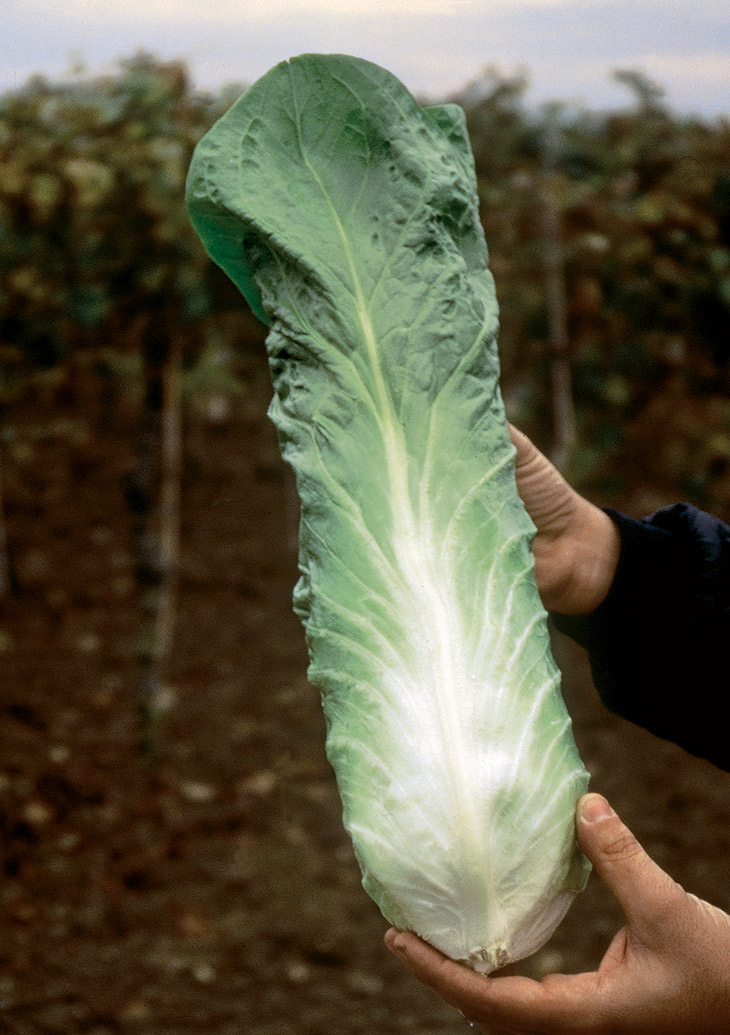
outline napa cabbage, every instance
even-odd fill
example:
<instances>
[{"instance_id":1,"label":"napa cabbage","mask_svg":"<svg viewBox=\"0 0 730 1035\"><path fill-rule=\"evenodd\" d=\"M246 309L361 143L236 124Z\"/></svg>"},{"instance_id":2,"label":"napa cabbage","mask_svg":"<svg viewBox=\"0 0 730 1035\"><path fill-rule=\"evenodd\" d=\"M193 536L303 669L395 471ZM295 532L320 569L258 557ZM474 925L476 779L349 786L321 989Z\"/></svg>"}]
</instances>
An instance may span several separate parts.
<instances>
[{"instance_id":1,"label":"napa cabbage","mask_svg":"<svg viewBox=\"0 0 730 1035\"><path fill-rule=\"evenodd\" d=\"M304 55L276 66L244 94L198 143L188 174L187 200L190 216L211 257L232 277L256 314L269 325L267 347L274 390L271 408L283 455L294 469L301 504L299 578L293 598L309 644L311 681L320 690L328 729L326 743L364 885L391 924L415 932L445 953L483 972L532 953L549 937L586 879L586 864L575 844L574 807L588 780L576 750L533 574L530 521L516 491L513 454L498 383L497 303L479 216L474 164L460 107L422 107L392 74L366 61L341 55Z\"/></svg>"}]
</instances>

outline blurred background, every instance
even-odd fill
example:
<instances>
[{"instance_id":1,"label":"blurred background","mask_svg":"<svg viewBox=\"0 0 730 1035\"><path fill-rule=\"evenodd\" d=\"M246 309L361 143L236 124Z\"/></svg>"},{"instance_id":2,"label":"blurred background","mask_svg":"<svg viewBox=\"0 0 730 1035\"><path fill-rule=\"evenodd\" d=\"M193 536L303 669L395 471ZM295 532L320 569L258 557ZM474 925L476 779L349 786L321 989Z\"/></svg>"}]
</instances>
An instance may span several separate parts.
<instances>
[{"instance_id":1,"label":"blurred background","mask_svg":"<svg viewBox=\"0 0 730 1035\"><path fill-rule=\"evenodd\" d=\"M720 5L658 4L484 3L359 0L335 17L325 0L246 5L150 2L116 11L100 0L63 8L52 0L20 5L11 0L0 57L0 1027L14 1035L91 1033L309 1035L462 1032L464 1020L420 988L382 948L383 922L363 891L341 822L316 694L306 683L306 651L290 602L296 574L296 501L266 413L270 393L261 326L202 250L183 210L184 178L195 142L246 86L276 61L305 50L341 50L384 63L426 102L458 101L466 112L477 170L482 216L501 308L502 387L510 417L551 454L583 494L638 515L683 498L730 520L730 115L726 102L730 19ZM555 638L576 737L596 789L609 796L660 864L689 889L727 909L730 789L728 776L604 712L579 650ZM594 967L622 918L594 877L549 945L521 967L529 975Z\"/></svg>"}]
</instances>

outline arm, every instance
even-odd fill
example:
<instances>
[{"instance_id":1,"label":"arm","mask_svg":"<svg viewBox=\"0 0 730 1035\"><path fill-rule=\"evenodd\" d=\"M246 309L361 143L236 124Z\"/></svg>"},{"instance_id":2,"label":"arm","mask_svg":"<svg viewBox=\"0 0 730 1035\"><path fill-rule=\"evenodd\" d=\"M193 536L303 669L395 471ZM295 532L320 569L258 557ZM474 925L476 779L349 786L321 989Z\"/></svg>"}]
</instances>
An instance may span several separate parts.
<instances>
[{"instance_id":1,"label":"arm","mask_svg":"<svg viewBox=\"0 0 730 1035\"><path fill-rule=\"evenodd\" d=\"M625 927L616 935L596 972L573 975L550 975L540 981L519 977L485 978L446 958L411 934L388 931L385 942L421 981L492 1035L568 1035L579 1031L588 1035L730 1035L730 916L687 893L649 858L627 828L599 795L589 794L579 801L577 829L581 847L618 899L628 920Z\"/></svg>"},{"instance_id":2,"label":"arm","mask_svg":"<svg viewBox=\"0 0 730 1035\"><path fill-rule=\"evenodd\" d=\"M569 635L588 650L595 685L607 708L729 771L730 749L725 731L725 692L730 636L730 528L718 519L686 504L668 507L639 522L615 511L601 511L575 493L525 436L515 431L517 487L537 528L533 548L537 585L558 629Z\"/></svg>"},{"instance_id":3,"label":"arm","mask_svg":"<svg viewBox=\"0 0 730 1035\"><path fill-rule=\"evenodd\" d=\"M621 515L603 515L577 495L525 437L515 431L517 487L538 529L533 546L536 578L546 606L563 613L555 619L588 647L597 683L610 707L611 697L653 722L666 723L664 692L668 681L687 678L686 661L701 669L703 664L686 645L704 634L712 667L725 650L728 630L717 638L718 629L730 620L730 530L709 516L683 506L659 513L650 522L635 522ZM575 975L550 975L539 982L519 977L484 978L443 956L412 935L389 931L385 942L423 982L493 1035L568 1035L579 1032L602 1035L730 1035L730 916L686 893L650 859L600 795L587 795L579 802L577 829L581 847L622 905L628 922L613 940L597 971ZM683 685L678 719L702 738L708 758L724 749L725 722L718 722L718 668L705 668L706 680ZM686 705L686 688L690 688L696 708ZM685 667L675 672L677 657L685 657Z\"/></svg>"}]
</instances>

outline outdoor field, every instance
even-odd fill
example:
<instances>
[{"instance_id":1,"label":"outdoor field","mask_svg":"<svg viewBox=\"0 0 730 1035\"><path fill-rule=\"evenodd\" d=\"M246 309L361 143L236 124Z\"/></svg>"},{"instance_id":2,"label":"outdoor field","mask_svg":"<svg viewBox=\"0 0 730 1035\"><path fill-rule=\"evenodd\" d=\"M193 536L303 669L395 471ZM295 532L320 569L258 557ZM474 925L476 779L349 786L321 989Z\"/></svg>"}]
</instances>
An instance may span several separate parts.
<instances>
[{"instance_id":1,"label":"outdoor field","mask_svg":"<svg viewBox=\"0 0 730 1035\"><path fill-rule=\"evenodd\" d=\"M361 887L324 748L324 721L317 693L307 684L304 635L290 603L297 574L297 500L267 412L271 394L262 329L202 252L181 208L184 177L193 144L230 99L195 96L181 68L141 56L103 87L30 85L0 105L0 415L2 596L0 618L0 1030L11 1035L445 1035L464 1031L465 1020L419 985L382 945L386 924ZM483 219L502 312L503 390L509 414L547 450L559 430L569 478L590 498L639 514L682 498L730 518L730 124L675 117L643 77L635 76L622 114L543 122L522 103L523 82L492 77L465 104L475 154ZM728 775L606 712L595 694L584 655L564 638L554 642L579 751L593 779L652 855L684 888L727 910L730 854L730 784ZM594 876L548 945L519 968L529 975L594 968L622 920L618 907Z\"/></svg>"}]
</instances>

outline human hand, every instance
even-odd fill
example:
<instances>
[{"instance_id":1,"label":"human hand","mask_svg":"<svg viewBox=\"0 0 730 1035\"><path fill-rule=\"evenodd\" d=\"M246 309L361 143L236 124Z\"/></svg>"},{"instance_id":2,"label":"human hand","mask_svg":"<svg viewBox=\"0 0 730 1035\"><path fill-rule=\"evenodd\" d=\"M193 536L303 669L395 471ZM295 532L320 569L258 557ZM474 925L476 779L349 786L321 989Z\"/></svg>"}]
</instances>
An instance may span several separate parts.
<instances>
[{"instance_id":1,"label":"human hand","mask_svg":"<svg viewBox=\"0 0 730 1035\"><path fill-rule=\"evenodd\" d=\"M613 521L601 510L575 492L551 463L522 432L510 425L510 434L516 449L516 477L518 492L537 529L532 546L537 586L546 608L564 614L587 614L594 610L606 596L614 577L620 550L618 531Z\"/></svg>"},{"instance_id":2,"label":"human hand","mask_svg":"<svg viewBox=\"0 0 730 1035\"><path fill-rule=\"evenodd\" d=\"M628 923L615 936L597 971L573 975L551 974L539 981L523 977L484 977L445 957L413 935L389 930L385 942L421 981L491 1035L726 1035L730 1035L730 915L687 893L653 862L600 795L588 794L578 802L578 837L582 848L623 909Z\"/></svg>"}]
</instances>

